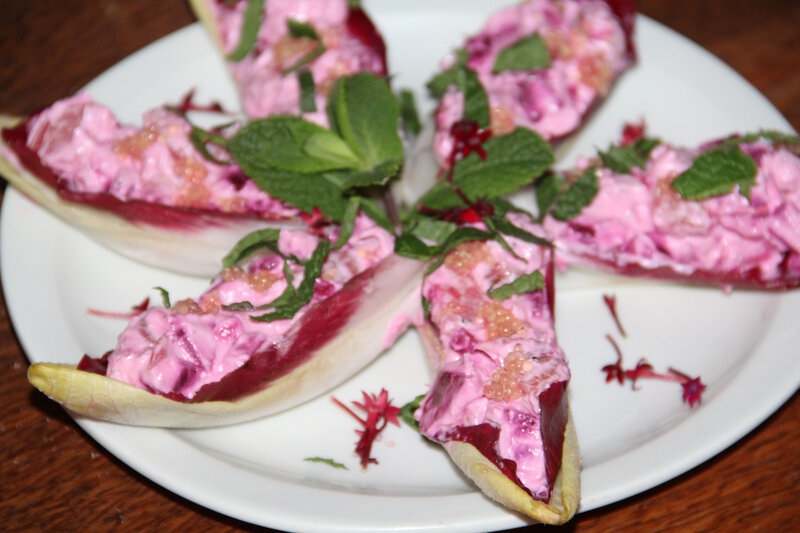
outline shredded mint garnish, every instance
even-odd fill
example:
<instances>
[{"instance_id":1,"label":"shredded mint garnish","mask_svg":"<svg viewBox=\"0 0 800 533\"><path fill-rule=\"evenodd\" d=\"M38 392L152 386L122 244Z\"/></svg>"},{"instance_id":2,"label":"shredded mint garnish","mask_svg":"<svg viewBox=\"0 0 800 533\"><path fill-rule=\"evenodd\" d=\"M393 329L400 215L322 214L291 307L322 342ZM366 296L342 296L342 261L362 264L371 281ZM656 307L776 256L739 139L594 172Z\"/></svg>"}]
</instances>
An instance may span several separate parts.
<instances>
[{"instance_id":1,"label":"shredded mint garnish","mask_svg":"<svg viewBox=\"0 0 800 533\"><path fill-rule=\"evenodd\" d=\"M245 58L257 41L258 32L261 24L261 18L265 0L248 0L248 3L244 15L240 40L235 50L226 57L230 60L237 62Z\"/></svg>"},{"instance_id":2,"label":"shredded mint garnish","mask_svg":"<svg viewBox=\"0 0 800 533\"><path fill-rule=\"evenodd\" d=\"M316 91L315 83L311 71L303 69L298 72L298 78L301 96L300 101L300 106L301 112L306 113L315 112L317 109L315 97Z\"/></svg>"},{"instance_id":3,"label":"shredded mint garnish","mask_svg":"<svg viewBox=\"0 0 800 533\"><path fill-rule=\"evenodd\" d=\"M243 301L241 302L237 302L229 304L222 305L222 308L227 311L252 311L256 309L252 303L248 301Z\"/></svg>"},{"instance_id":4,"label":"shredded mint garnish","mask_svg":"<svg viewBox=\"0 0 800 533\"><path fill-rule=\"evenodd\" d=\"M758 169L755 161L737 146L731 149L712 149L696 157L691 167L685 171L672 181L672 187L684 198L692 200L701 200L729 193L738 185L738 189L741 194L749 198L750 194L750 189L754 183Z\"/></svg>"},{"instance_id":5,"label":"shredded mint garnish","mask_svg":"<svg viewBox=\"0 0 800 533\"><path fill-rule=\"evenodd\" d=\"M162 299L162 303L163 307L168 309L171 308L170 296L168 291L160 286L157 286L153 288L158 290Z\"/></svg>"},{"instance_id":6,"label":"shredded mint garnish","mask_svg":"<svg viewBox=\"0 0 800 533\"><path fill-rule=\"evenodd\" d=\"M418 432L420 431L419 424L413 414L419 407L426 394L421 394L405 404L402 408L398 416L402 420L413 429Z\"/></svg>"},{"instance_id":7,"label":"shredded mint garnish","mask_svg":"<svg viewBox=\"0 0 800 533\"><path fill-rule=\"evenodd\" d=\"M548 174L538 181L536 187L537 202L540 219L549 214L558 220L565 221L577 217L583 208L591 204L599 189L596 167L592 166L583 172L578 178L571 182L554 174Z\"/></svg>"},{"instance_id":8,"label":"shredded mint garnish","mask_svg":"<svg viewBox=\"0 0 800 533\"><path fill-rule=\"evenodd\" d=\"M493 72L497 73L510 70L525 71L547 68L551 65L551 57L544 39L537 33L529 36L524 37L506 48L500 51L493 66Z\"/></svg>"},{"instance_id":9,"label":"shredded mint garnish","mask_svg":"<svg viewBox=\"0 0 800 533\"><path fill-rule=\"evenodd\" d=\"M253 231L238 241L230 252L224 257L222 262L224 268L229 268L250 255L258 249L267 248L278 253L278 243L280 235L280 230L276 229L265 229Z\"/></svg>"},{"instance_id":10,"label":"shredded mint garnish","mask_svg":"<svg viewBox=\"0 0 800 533\"><path fill-rule=\"evenodd\" d=\"M599 154L604 166L617 173L628 174L632 167L644 168L652 149L659 145L660 141L656 139L641 138L626 146L610 146L606 152L600 152Z\"/></svg>"},{"instance_id":11,"label":"shredded mint garnish","mask_svg":"<svg viewBox=\"0 0 800 533\"><path fill-rule=\"evenodd\" d=\"M489 219L493 228L502 234L517 238L525 242L542 246L552 247L554 245L551 242L543 238L537 236L511 223L507 218L500 216L492 216Z\"/></svg>"},{"instance_id":12,"label":"shredded mint garnish","mask_svg":"<svg viewBox=\"0 0 800 533\"><path fill-rule=\"evenodd\" d=\"M532 273L523 275L511 282L495 288L490 289L486 292L489 296L496 299L505 300L513 296L536 291L544 288L544 277L540 271L535 271Z\"/></svg>"},{"instance_id":13,"label":"shredded mint garnish","mask_svg":"<svg viewBox=\"0 0 800 533\"><path fill-rule=\"evenodd\" d=\"M800 137L773 130L761 130L761 131L736 137L731 137L721 142L716 148L721 149L726 149L738 146L744 143L754 142L763 139L775 143L782 143L794 145L800 145Z\"/></svg>"},{"instance_id":14,"label":"shredded mint garnish","mask_svg":"<svg viewBox=\"0 0 800 533\"><path fill-rule=\"evenodd\" d=\"M334 460L329 458L315 457L308 457L303 459L305 460L303 461L322 463L326 464L334 468L348 470L348 469L345 465Z\"/></svg>"}]
</instances>

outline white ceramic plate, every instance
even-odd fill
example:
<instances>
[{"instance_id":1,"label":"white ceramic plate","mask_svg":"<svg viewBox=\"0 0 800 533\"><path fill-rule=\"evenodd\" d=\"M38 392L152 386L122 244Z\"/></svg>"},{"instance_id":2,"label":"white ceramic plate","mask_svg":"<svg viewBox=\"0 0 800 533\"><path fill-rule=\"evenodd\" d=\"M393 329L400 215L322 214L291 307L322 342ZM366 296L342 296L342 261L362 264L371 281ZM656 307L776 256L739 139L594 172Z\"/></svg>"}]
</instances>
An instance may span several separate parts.
<instances>
[{"instance_id":1,"label":"white ceramic plate","mask_svg":"<svg viewBox=\"0 0 800 533\"><path fill-rule=\"evenodd\" d=\"M571 400L584 458L582 510L595 508L646 490L701 463L745 435L787 399L800 384L800 332L795 325L800 309L800 292L785 294L737 293L729 296L718 290L626 282L572 273L562 277L558 306L558 333L572 364ZM485 531L522 526L526 522L486 499L458 474L442 451L405 428L388 427L372 453L381 463L361 472L354 454L354 421L325 396L287 413L244 425L210 430L179 431L133 428L81 419L77 422L107 449L148 478L201 505L255 524L295 531ZM20 340L31 361L76 362L84 352L98 356L111 347L124 322L88 316L85 309L122 310L138 302L158 284L170 290L174 299L197 294L207 282L168 274L121 259L59 223L13 191L7 191L2 212L2 272L8 307ZM775 128L790 132L790 126L764 98L726 66L687 40L646 18L638 18L639 65L624 78L566 156L566 161L615 140L623 122L647 118L650 133L688 145L736 131ZM200 100L214 98L235 107L237 101L223 66L202 30L196 24L163 39L109 70L88 87L96 98L110 105L126 121L138 121L142 111L178 97L196 86ZM480 25L489 4L482 0L409 0L366 4L386 36L397 85L420 89L439 58ZM629 364L644 356L659 370L673 365L709 384L701 408L691 409L681 403L678 385L645 381L638 392L605 383L600 368L616 358L604 335L616 332L600 295L612 292L617 295L619 314L630 335L619 342ZM400 404L423 392L428 380L417 338L408 333L388 354L332 393L345 402L360 399L360 391L377 392L384 386ZM350 467L345 471L302 460L311 456L331 457Z\"/></svg>"}]
</instances>

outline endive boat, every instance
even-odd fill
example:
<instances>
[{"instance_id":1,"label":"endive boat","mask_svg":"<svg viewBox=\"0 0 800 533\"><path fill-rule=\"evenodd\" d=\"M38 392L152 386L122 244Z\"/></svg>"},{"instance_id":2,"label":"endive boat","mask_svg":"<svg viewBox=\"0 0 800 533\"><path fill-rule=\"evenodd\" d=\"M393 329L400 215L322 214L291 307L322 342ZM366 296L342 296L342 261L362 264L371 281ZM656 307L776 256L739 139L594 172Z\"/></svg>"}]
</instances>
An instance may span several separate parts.
<instances>
[{"instance_id":1,"label":"endive boat","mask_svg":"<svg viewBox=\"0 0 800 533\"><path fill-rule=\"evenodd\" d=\"M173 303L170 307L152 307L134 317L119 337L116 348L99 358L86 357L77 365L38 363L29 367L28 376L32 384L73 413L123 424L165 427L204 427L226 425L250 420L298 405L332 388L359 371L393 342L419 310L418 286L424 263L392 255L394 237L361 214L349 240L340 248L327 251L338 236L337 226L307 230L281 230L279 236L270 230L259 233L264 239L248 240L237 248L244 254L261 249L224 270L200 297Z\"/></svg>"}]
</instances>

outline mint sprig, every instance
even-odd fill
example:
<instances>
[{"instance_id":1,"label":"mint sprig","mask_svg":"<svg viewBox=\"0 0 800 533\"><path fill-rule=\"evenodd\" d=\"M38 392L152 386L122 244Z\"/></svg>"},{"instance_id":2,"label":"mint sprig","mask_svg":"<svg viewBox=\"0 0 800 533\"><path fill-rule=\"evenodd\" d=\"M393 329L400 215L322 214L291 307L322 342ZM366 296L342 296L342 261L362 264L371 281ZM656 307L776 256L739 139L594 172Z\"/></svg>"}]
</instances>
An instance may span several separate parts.
<instances>
[{"instance_id":1,"label":"mint sprig","mask_svg":"<svg viewBox=\"0 0 800 533\"><path fill-rule=\"evenodd\" d=\"M233 159L256 184L275 198L309 213L316 207L326 216L336 222L343 222L352 196L359 196L362 209L384 227L391 227L387 216L372 199L376 190L383 190L389 182L400 174L403 157L403 145L398 133L399 104L385 80L371 74L362 73L339 79L329 95L327 110L331 126L327 129L296 116L280 115L250 122L231 137L227 144Z\"/></svg>"},{"instance_id":2,"label":"mint sprig","mask_svg":"<svg viewBox=\"0 0 800 533\"><path fill-rule=\"evenodd\" d=\"M537 33L524 37L499 52L497 56L492 70L494 74L505 71L528 71L537 69L548 68L551 64L551 58L545 40Z\"/></svg>"},{"instance_id":3,"label":"mint sprig","mask_svg":"<svg viewBox=\"0 0 800 533\"><path fill-rule=\"evenodd\" d=\"M604 166L615 172L625 174L629 174L632 167L644 168L647 161L652 150L661 143L658 139L640 138L626 146L610 146L608 150L599 154Z\"/></svg>"}]
</instances>

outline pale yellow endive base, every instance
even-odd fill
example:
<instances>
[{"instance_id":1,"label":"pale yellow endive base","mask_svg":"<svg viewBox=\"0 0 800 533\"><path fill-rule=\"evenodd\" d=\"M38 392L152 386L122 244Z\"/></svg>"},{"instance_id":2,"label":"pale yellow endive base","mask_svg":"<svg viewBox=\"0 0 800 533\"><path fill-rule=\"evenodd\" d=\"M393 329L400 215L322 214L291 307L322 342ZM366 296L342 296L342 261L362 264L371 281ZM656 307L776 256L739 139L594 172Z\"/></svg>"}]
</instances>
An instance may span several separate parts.
<instances>
[{"instance_id":1,"label":"pale yellow endive base","mask_svg":"<svg viewBox=\"0 0 800 533\"><path fill-rule=\"evenodd\" d=\"M472 445L457 441L451 441L443 444L454 462L483 492L494 500L511 509L543 523L553 525L566 523L574 515L580 502L580 454L574 424L570 414L565 433L562 458L562 466L555 483L549 504L536 500L505 475Z\"/></svg>"},{"instance_id":2,"label":"pale yellow endive base","mask_svg":"<svg viewBox=\"0 0 800 533\"><path fill-rule=\"evenodd\" d=\"M496 501L539 522L552 525L565 523L574 515L580 502L580 474L581 462L579 446L573 420L569 412L562 449L562 465L556 480L549 503L536 500L505 475L472 445L457 441L446 442L444 446L454 463L487 495ZM434 370L440 366L444 351L440 340L431 326L427 322L417 326L421 342L428 359L429 367Z\"/></svg>"},{"instance_id":3,"label":"pale yellow endive base","mask_svg":"<svg viewBox=\"0 0 800 533\"><path fill-rule=\"evenodd\" d=\"M369 283L356 311L340 333L315 352L309 360L265 389L236 401L187 403L174 401L107 377L78 370L72 365L37 363L28 368L28 378L34 386L75 414L113 422L132 425L181 428L220 426L251 420L284 410L316 397L343 382L365 367L385 349L391 340L389 334L398 322L419 312L419 284L425 264L421 262L396 256L391 256L383 261ZM315 305L326 305L324 301Z\"/></svg>"},{"instance_id":4,"label":"pale yellow endive base","mask_svg":"<svg viewBox=\"0 0 800 533\"><path fill-rule=\"evenodd\" d=\"M270 221L234 217L207 215L197 215L198 223L196 227L178 228L165 228L144 224L135 224L109 211L62 199L55 190L21 166L5 144L0 139L0 174L16 189L58 218L105 247L126 257L148 265L187 275L198 276L210 279L222 269L221 258L225 256L237 241L252 231L269 227L280 228L301 227L301 221ZM0 128L14 126L20 119L0 115Z\"/></svg>"},{"instance_id":5,"label":"pale yellow endive base","mask_svg":"<svg viewBox=\"0 0 800 533\"><path fill-rule=\"evenodd\" d=\"M209 8L206 0L190 0L189 3L196 17L204 26L221 52L223 50L222 45L221 37L214 21L213 16Z\"/></svg>"}]
</instances>

